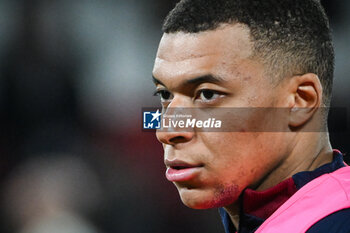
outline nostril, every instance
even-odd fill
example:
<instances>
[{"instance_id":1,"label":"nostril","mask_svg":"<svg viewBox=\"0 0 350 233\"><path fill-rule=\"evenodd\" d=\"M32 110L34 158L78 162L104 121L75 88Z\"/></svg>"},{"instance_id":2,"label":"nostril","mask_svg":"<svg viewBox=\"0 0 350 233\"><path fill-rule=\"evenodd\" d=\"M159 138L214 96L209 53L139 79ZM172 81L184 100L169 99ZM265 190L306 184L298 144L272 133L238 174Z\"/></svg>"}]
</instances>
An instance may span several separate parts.
<instances>
[{"instance_id":1,"label":"nostril","mask_svg":"<svg viewBox=\"0 0 350 233\"><path fill-rule=\"evenodd\" d=\"M194 132L165 132L157 131L156 134L158 141L159 141L164 144L167 144L174 145L178 143L185 143L191 141L194 136Z\"/></svg>"},{"instance_id":2,"label":"nostril","mask_svg":"<svg viewBox=\"0 0 350 233\"><path fill-rule=\"evenodd\" d=\"M174 143L183 143L187 141L188 141L185 137L181 136L177 136L175 137L174 137L170 139L169 138L169 142Z\"/></svg>"}]
</instances>

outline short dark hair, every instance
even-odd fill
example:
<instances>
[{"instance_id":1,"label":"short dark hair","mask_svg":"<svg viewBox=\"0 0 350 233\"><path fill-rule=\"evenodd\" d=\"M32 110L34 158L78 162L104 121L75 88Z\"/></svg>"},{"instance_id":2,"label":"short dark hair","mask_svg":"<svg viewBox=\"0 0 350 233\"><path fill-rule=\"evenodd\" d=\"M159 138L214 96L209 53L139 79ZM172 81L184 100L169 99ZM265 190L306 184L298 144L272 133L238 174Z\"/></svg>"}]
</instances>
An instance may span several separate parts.
<instances>
[{"instance_id":1,"label":"short dark hair","mask_svg":"<svg viewBox=\"0 0 350 233\"><path fill-rule=\"evenodd\" d=\"M269 70L277 73L280 78L293 75L309 73L314 73L318 76L323 87L324 103L328 105L331 98L332 86L334 71L334 52L328 19L322 6L319 0L181 0L167 16L163 25L163 31L166 33L174 33L178 32L195 33L210 30L215 30L221 25L226 23L230 24L239 23L247 25L250 30L250 36L254 46L253 51L257 58L260 58Z\"/></svg>"}]
</instances>

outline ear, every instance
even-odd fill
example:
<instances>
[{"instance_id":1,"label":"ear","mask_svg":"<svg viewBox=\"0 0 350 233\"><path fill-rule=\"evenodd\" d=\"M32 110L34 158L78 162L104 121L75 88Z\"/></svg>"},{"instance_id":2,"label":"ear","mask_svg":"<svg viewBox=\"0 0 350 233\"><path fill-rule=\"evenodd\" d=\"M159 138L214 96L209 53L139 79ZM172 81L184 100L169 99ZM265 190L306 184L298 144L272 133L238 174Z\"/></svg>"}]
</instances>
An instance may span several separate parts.
<instances>
[{"instance_id":1,"label":"ear","mask_svg":"<svg viewBox=\"0 0 350 233\"><path fill-rule=\"evenodd\" d=\"M290 98L291 101L289 106L291 107L289 125L292 127L297 127L301 126L311 119L315 113L322 104L323 93L322 86L319 79L317 75L312 73L308 73L300 76L294 76L291 80L290 85L291 91L290 93L292 98Z\"/></svg>"}]
</instances>

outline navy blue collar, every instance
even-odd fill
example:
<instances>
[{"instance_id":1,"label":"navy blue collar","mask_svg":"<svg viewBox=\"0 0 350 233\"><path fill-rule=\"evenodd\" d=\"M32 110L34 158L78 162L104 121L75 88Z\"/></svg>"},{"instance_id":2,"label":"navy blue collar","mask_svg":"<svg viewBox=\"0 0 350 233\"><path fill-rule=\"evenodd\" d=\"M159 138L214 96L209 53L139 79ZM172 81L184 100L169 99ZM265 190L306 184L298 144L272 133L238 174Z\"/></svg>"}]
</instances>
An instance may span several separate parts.
<instances>
[{"instance_id":1,"label":"navy blue collar","mask_svg":"<svg viewBox=\"0 0 350 233\"><path fill-rule=\"evenodd\" d=\"M286 195L287 192L291 196L294 192L289 191L294 188L296 191L312 180L324 174L333 172L338 169L345 166L342 153L337 150L334 150L333 155L333 161L318 168L313 171L305 171L297 173L290 178L271 188L268 190L273 190L273 192L268 191L269 193L273 193L275 199L276 194L276 190L282 195ZM240 228L237 233L250 233L255 231L266 219L261 217L255 216L250 213L245 213L244 209L243 202L241 203L240 224ZM227 212L223 208L219 208L219 211L224 228L226 233L233 233L237 232ZM246 191L253 192L248 190L242 192L240 200L244 200L245 195L249 193ZM261 192L264 192L265 197L266 195L266 190ZM259 195L259 192L253 191L258 195ZM281 205L285 202L283 202L278 205ZM283 186L283 189L279 188ZM292 185L294 187L289 187ZM266 208L266 205L263 207ZM288 185L284 184L288 183Z\"/></svg>"}]
</instances>

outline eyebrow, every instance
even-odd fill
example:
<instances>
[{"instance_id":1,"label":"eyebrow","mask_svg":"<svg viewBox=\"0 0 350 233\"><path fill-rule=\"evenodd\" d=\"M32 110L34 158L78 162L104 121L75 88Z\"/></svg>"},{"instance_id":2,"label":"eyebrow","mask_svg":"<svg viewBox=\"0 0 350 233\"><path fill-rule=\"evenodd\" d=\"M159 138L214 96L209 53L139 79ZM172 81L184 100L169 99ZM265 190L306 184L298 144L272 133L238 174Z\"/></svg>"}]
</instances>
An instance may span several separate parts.
<instances>
[{"instance_id":1,"label":"eyebrow","mask_svg":"<svg viewBox=\"0 0 350 233\"><path fill-rule=\"evenodd\" d=\"M205 75L197 77L187 80L186 80L179 86L188 85L198 85L202 83L221 83L226 81L222 78L218 76L213 76L215 75L207 74L209 75ZM164 84L153 76L152 77L153 81L155 84L155 85L159 84L165 86Z\"/></svg>"},{"instance_id":2,"label":"eyebrow","mask_svg":"<svg viewBox=\"0 0 350 233\"><path fill-rule=\"evenodd\" d=\"M165 86L162 82L157 79L152 75L152 79L154 84L157 85L159 84Z\"/></svg>"},{"instance_id":3,"label":"eyebrow","mask_svg":"<svg viewBox=\"0 0 350 233\"><path fill-rule=\"evenodd\" d=\"M184 81L184 84L198 85L202 83L219 83L224 82L224 79L220 77L209 74L207 75L206 75L198 77Z\"/></svg>"}]
</instances>

